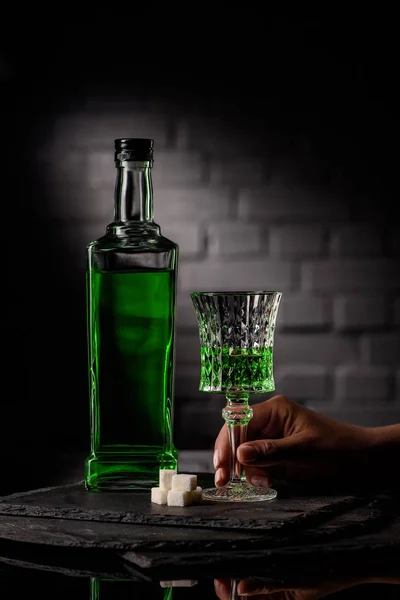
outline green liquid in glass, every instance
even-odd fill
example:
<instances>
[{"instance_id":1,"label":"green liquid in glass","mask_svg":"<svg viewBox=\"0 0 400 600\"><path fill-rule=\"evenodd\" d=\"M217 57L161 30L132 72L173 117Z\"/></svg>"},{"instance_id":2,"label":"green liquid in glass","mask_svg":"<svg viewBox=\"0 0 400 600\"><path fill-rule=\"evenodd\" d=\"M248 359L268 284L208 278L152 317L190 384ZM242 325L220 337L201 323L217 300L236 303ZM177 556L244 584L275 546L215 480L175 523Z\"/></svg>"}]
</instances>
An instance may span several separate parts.
<instances>
[{"instance_id":1,"label":"green liquid in glass","mask_svg":"<svg viewBox=\"0 0 400 600\"><path fill-rule=\"evenodd\" d=\"M256 393L264 393L275 389L273 373L273 347L259 348L231 348L225 347L219 348L201 347L201 373L200 390L217 393L241 392Z\"/></svg>"},{"instance_id":2,"label":"green liquid in glass","mask_svg":"<svg viewBox=\"0 0 400 600\"><path fill-rule=\"evenodd\" d=\"M176 468L176 451L172 443L171 428L172 424L173 362L175 292L175 273L169 270L155 271L122 272L92 271L88 276L89 375L90 379L92 452L86 463L85 485L90 489L106 487L150 487L158 482L158 468Z\"/></svg>"}]
</instances>

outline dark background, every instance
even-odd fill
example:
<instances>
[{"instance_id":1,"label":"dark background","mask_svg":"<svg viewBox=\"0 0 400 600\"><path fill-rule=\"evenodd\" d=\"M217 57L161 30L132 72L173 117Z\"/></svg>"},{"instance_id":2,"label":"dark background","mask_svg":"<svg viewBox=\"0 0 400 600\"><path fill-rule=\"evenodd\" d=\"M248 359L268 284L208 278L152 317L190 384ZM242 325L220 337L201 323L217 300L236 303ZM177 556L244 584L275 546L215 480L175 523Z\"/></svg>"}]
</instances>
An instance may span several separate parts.
<instances>
[{"instance_id":1,"label":"dark background","mask_svg":"<svg viewBox=\"0 0 400 600\"><path fill-rule=\"evenodd\" d=\"M399 95L397 89L399 50L393 13L280 13L254 8L219 12L202 5L187 13L162 15L155 6L118 14L100 9L88 19L67 23L60 6L59 16L7 9L2 27L0 63L1 103L2 260L0 328L2 342L0 424L0 450L4 465L3 492L51 482L67 467L70 453L87 453L89 442L84 283L86 244L103 233L113 214L113 139L119 137L151 137L155 139L155 216L164 234L177 241L181 248L175 409L175 440L179 449L211 449L221 423L222 400L198 393L198 344L196 326L188 294L193 289L267 288L283 290L275 344L276 390L329 415L368 426L398 422L400 415L400 295L398 191Z\"/></svg>"}]
</instances>

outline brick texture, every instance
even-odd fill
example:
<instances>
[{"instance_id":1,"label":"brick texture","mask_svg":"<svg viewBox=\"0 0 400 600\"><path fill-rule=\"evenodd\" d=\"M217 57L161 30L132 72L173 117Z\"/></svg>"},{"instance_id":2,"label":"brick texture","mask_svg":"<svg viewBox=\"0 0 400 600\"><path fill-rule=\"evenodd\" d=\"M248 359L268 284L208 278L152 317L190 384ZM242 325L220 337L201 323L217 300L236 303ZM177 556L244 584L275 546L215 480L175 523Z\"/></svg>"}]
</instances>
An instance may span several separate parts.
<instances>
[{"instance_id":1,"label":"brick texture","mask_svg":"<svg viewBox=\"0 0 400 600\"><path fill-rule=\"evenodd\" d=\"M366 331L386 327L388 320L387 302L381 296L367 297L360 295L341 295L334 298L334 321L336 329L342 331L362 331Z\"/></svg>"},{"instance_id":2,"label":"brick texture","mask_svg":"<svg viewBox=\"0 0 400 600\"><path fill-rule=\"evenodd\" d=\"M154 208L155 212L155 220L165 224L172 223L177 220L187 219L190 222L201 220L207 222L223 218L228 218L231 210L232 196L232 190L227 186L222 187L206 185L188 187L188 186L177 187L163 186L154 190L155 204Z\"/></svg>"},{"instance_id":3,"label":"brick texture","mask_svg":"<svg viewBox=\"0 0 400 600\"><path fill-rule=\"evenodd\" d=\"M282 297L279 313L279 318L277 326L285 330L298 330L329 329L332 325L332 298L308 295L299 293L295 294L285 293Z\"/></svg>"},{"instance_id":4,"label":"brick texture","mask_svg":"<svg viewBox=\"0 0 400 600\"><path fill-rule=\"evenodd\" d=\"M193 305L190 297L189 292L178 294L177 301L177 321L178 331L191 330L197 330L197 322Z\"/></svg>"},{"instance_id":5,"label":"brick texture","mask_svg":"<svg viewBox=\"0 0 400 600\"><path fill-rule=\"evenodd\" d=\"M293 225L287 225L285 226L273 226L270 230L270 256L278 258L290 258L294 260L298 259L300 260L306 257L321 257L324 247L324 228L317 226Z\"/></svg>"},{"instance_id":6,"label":"brick texture","mask_svg":"<svg viewBox=\"0 0 400 600\"><path fill-rule=\"evenodd\" d=\"M279 386L279 391L287 396L306 403L312 400L326 401L330 396L330 377L329 370L324 366L306 364L302 365L289 365L276 368L276 385Z\"/></svg>"},{"instance_id":7,"label":"brick texture","mask_svg":"<svg viewBox=\"0 0 400 600\"><path fill-rule=\"evenodd\" d=\"M400 298L396 298L394 302L393 310L393 314L394 324L396 327L400 327Z\"/></svg>"},{"instance_id":8,"label":"brick texture","mask_svg":"<svg viewBox=\"0 0 400 600\"><path fill-rule=\"evenodd\" d=\"M280 332L275 338L275 365L283 365L287 363L316 365L327 366L333 366L348 362L356 362L359 358L358 341L352 337L336 336L326 333L316 333L310 334L304 333L300 334Z\"/></svg>"},{"instance_id":9,"label":"brick texture","mask_svg":"<svg viewBox=\"0 0 400 600\"><path fill-rule=\"evenodd\" d=\"M210 254L214 254L224 256L255 254L266 247L266 234L259 225L233 222L222 224L211 224L208 228L208 247Z\"/></svg>"},{"instance_id":10,"label":"brick texture","mask_svg":"<svg viewBox=\"0 0 400 600\"><path fill-rule=\"evenodd\" d=\"M362 336L361 343L361 359L366 363L372 365L389 365L393 367L399 365L400 355L400 333L388 333L386 334L374 334Z\"/></svg>"},{"instance_id":11,"label":"brick texture","mask_svg":"<svg viewBox=\"0 0 400 600\"><path fill-rule=\"evenodd\" d=\"M307 186L289 186L281 184L272 184L257 190L240 190L239 201L239 217L246 219L263 219L267 222L287 222L292 223L301 222L317 224L321 222L328 223L344 220L350 213L345 201L340 196L336 196L333 192L323 187Z\"/></svg>"},{"instance_id":12,"label":"brick texture","mask_svg":"<svg viewBox=\"0 0 400 600\"><path fill-rule=\"evenodd\" d=\"M200 184L206 177L206 167L201 155L197 153L180 152L176 151L161 151L156 154L153 169L153 183L156 190L162 186L187 185Z\"/></svg>"},{"instance_id":13,"label":"brick texture","mask_svg":"<svg viewBox=\"0 0 400 600\"><path fill-rule=\"evenodd\" d=\"M92 151L94 147L108 151L112 147L114 139L126 137L148 137L156 139L158 148L165 148L168 144L168 131L170 126L168 118L161 114L146 113L140 108L130 103L121 108L104 103L103 107L97 107L89 106L85 109L72 114L68 114L58 117L49 135L48 145L51 149L80 148L84 147Z\"/></svg>"},{"instance_id":14,"label":"brick texture","mask_svg":"<svg viewBox=\"0 0 400 600\"><path fill-rule=\"evenodd\" d=\"M244 290L259 289L284 290L291 289L295 284L296 273L294 267L288 262L273 262L267 259L258 258L253 260L245 260L241 258L236 261L232 259L228 262L220 262L209 259L198 262L186 262L181 265L180 287L184 291L200 291L224 290L235 290L239 286Z\"/></svg>"},{"instance_id":15,"label":"brick texture","mask_svg":"<svg viewBox=\"0 0 400 600\"><path fill-rule=\"evenodd\" d=\"M268 176L267 165L257 157L251 158L240 158L228 160L210 160L210 180L212 184L222 184L231 186L246 187L253 187L261 185L268 180Z\"/></svg>"},{"instance_id":16,"label":"brick texture","mask_svg":"<svg viewBox=\"0 0 400 600\"><path fill-rule=\"evenodd\" d=\"M155 138L154 188L155 218L165 235L180 245L177 326L174 424L176 441L181 448L211 448L222 423L223 397L199 393L200 353L196 319L189 293L194 290L277 289L283 292L275 336L274 362L276 390L272 393L284 393L310 407L349 422L376 425L400 420L400 251L398 226L376 218L379 204L370 213L359 210L364 201L340 169L336 169L299 135L265 130L261 121L249 117L233 120L208 114L206 106L188 105L186 111L174 110L159 99L147 100L105 98L98 102L94 98L76 111L57 115L37 151L34 164L40 190L34 217L41 231L57 231L51 242L52 259L60 272L69 275L58 281L58 292L67 306L81 306L81 313L67 321L84 341L84 277L86 244L102 234L113 217L113 194L115 177L113 139L128 136ZM75 383L77 405L86 407L86 383ZM86 364L82 364L82 378L86 379Z\"/></svg>"},{"instance_id":17,"label":"brick texture","mask_svg":"<svg viewBox=\"0 0 400 600\"><path fill-rule=\"evenodd\" d=\"M302 266L302 286L304 290L316 292L327 292L338 293L347 291L352 292L357 292L361 290L366 292L383 290L387 291L400 289L400 272L397 264L394 260L380 259L362 259L358 260L345 259L341 260L330 260L315 262L304 262Z\"/></svg>"},{"instance_id":18,"label":"brick texture","mask_svg":"<svg viewBox=\"0 0 400 600\"><path fill-rule=\"evenodd\" d=\"M161 234L178 244L179 248L179 255L181 259L185 259L187 257L199 256L205 251L205 236L204 229L196 223L180 222L169 222L161 226Z\"/></svg>"},{"instance_id":19,"label":"brick texture","mask_svg":"<svg viewBox=\"0 0 400 600\"><path fill-rule=\"evenodd\" d=\"M400 256L400 225L396 226L398 227L393 227L390 232L389 235L389 252L391 252L396 256Z\"/></svg>"},{"instance_id":20,"label":"brick texture","mask_svg":"<svg viewBox=\"0 0 400 600\"><path fill-rule=\"evenodd\" d=\"M390 396L393 389L392 381L393 377L393 373L389 368L385 367L350 365L345 365L337 368L335 373L336 385L335 389L337 397L344 403L348 401L361 404L366 401L378 403L381 401L392 400Z\"/></svg>"},{"instance_id":21,"label":"brick texture","mask_svg":"<svg viewBox=\"0 0 400 600\"><path fill-rule=\"evenodd\" d=\"M383 253L383 232L379 227L372 225L348 225L332 229L331 242L331 253L333 257L354 257L381 256Z\"/></svg>"}]
</instances>

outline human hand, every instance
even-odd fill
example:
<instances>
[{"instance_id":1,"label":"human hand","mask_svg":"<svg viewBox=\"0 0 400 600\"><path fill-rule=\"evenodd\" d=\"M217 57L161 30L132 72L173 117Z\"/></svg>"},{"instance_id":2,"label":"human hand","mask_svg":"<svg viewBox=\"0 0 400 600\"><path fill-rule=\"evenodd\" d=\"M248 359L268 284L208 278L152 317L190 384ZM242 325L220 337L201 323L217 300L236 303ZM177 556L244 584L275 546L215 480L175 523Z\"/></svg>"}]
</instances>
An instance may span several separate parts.
<instances>
[{"instance_id":1,"label":"human hand","mask_svg":"<svg viewBox=\"0 0 400 600\"><path fill-rule=\"evenodd\" d=\"M376 479L379 474L371 472L370 456L374 445L371 429L345 423L317 413L291 400L285 396L280 395L253 406L253 416L248 425L247 441L237 449L237 459L245 470L247 480L254 485L268 487L277 479L290 482L328 484L332 482L336 488L340 485L361 485ZM214 454L215 480L217 487L225 485L229 479L230 449L227 424L221 428L216 441Z\"/></svg>"},{"instance_id":2,"label":"human hand","mask_svg":"<svg viewBox=\"0 0 400 600\"><path fill-rule=\"evenodd\" d=\"M282 588L272 587L267 581L250 579L246 580L214 579L214 587L216 596L221 600L238 600L238 598L245 596L255 600L317 600L326 595L344 588L344 586L339 584L328 585L312 588Z\"/></svg>"},{"instance_id":3,"label":"human hand","mask_svg":"<svg viewBox=\"0 0 400 600\"><path fill-rule=\"evenodd\" d=\"M346 590L350 588L367 584L386 584L396 585L400 584L400 577L398 576L382 577L367 576L341 579L340 577L334 580L318 581L310 585L302 585L290 587L278 587L260 579L245 579L241 580L223 579L214 579L214 587L216 596L221 600L237 600L241 597L248 597L252 600L316 600Z\"/></svg>"}]
</instances>

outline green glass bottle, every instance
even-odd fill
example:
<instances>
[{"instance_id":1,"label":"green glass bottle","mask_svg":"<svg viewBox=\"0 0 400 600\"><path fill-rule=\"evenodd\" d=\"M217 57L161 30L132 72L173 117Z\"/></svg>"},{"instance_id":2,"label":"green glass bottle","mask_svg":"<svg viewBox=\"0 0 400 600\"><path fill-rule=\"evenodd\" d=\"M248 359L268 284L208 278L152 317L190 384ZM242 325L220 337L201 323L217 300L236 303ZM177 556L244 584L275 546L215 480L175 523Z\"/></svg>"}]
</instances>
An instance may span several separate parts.
<instances>
[{"instance_id":1,"label":"green glass bottle","mask_svg":"<svg viewBox=\"0 0 400 600\"><path fill-rule=\"evenodd\" d=\"M86 290L89 372L90 422L91 451L85 462L85 485L88 490L147 489L157 484L159 468L176 468L177 454L172 437L175 319L178 246L161 235L160 227L153 220L153 195L151 171L153 163L153 140L129 138L115 140L115 164L117 168L114 221L108 225L105 235L87 245L87 275Z\"/></svg>"}]
</instances>

